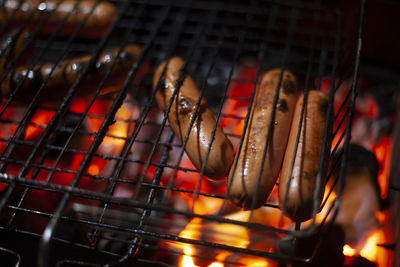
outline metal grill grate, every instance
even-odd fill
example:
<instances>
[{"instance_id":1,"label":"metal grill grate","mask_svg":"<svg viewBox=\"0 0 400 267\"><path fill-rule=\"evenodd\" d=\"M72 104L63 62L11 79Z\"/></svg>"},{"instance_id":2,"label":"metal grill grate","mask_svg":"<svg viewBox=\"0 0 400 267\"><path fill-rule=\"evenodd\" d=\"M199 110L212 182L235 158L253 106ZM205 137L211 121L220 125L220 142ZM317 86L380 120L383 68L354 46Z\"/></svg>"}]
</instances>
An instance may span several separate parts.
<instances>
[{"instance_id":1,"label":"metal grill grate","mask_svg":"<svg viewBox=\"0 0 400 267\"><path fill-rule=\"evenodd\" d=\"M4 253L15 251L23 265L36 260L40 266L57 266L110 264L127 261L133 264L174 266L183 254L182 243L195 248L194 259L203 263L215 261L216 250L236 255L261 257L270 260L308 262L313 255L299 256L289 255L269 244L292 237L304 237L319 233L319 242L313 245L312 252L318 248L326 230L317 227L315 215L311 223L281 226L257 220L257 211L250 212L249 220L231 218L228 214L239 211L228 202L224 188L226 181L212 182L203 177L203 172L195 169L187 159L182 145L174 135L165 116L157 108L151 83L155 69L161 61L179 54L185 61L184 68L192 75L221 124L227 121L246 128L248 119L247 108L253 104L254 91L262 73L274 67L290 70L297 76L301 90L318 89L330 78L330 108L333 109L335 90L347 78L358 71L355 42L342 34L340 11L324 9L319 2L276 1L179 1L114 1L119 13L102 38L87 38L79 31L84 28L82 22L67 35L62 32L67 18L59 22L50 34L41 32L53 13L44 13L40 21L34 26L21 51L14 55L1 70L0 82L10 84L7 78L19 68L21 59L28 58L28 70L34 70L38 64L53 63L47 76L30 88L30 97L17 95L30 71L10 89L15 92L2 99L0 114L1 137L0 144L1 154L0 179L3 183L0 198L0 216L2 241L0 246L5 248ZM337 108L333 133L336 143L331 154L348 142L356 82ZM47 89L51 75L57 75L57 68L63 61L86 55L92 55L65 92L58 88ZM261 246L241 245L218 239L214 226L220 224L237 226L254 234L255 244L266 243ZM328 175L329 187L321 208L326 205L328 212L323 216L321 225L330 226L338 203L327 201L341 180L332 176L344 166L345 156L334 161ZM108 82L113 77L112 68L121 64L116 58L123 58L124 45L137 44L142 50L135 62L129 65L115 90ZM105 48L119 48L110 64L92 84L85 83L86 77L94 77L97 59ZM189 238L179 233L197 217L199 225L208 231ZM271 197L262 209L266 218L280 213L278 204ZM226 127L225 132L237 150L243 141L243 134ZM245 112L241 114L226 110L230 100L240 102ZM196 208L200 202L206 206L220 205L215 211L204 212ZM4 36L13 19L4 17L0 33ZM220 261L227 264L246 265L228 257ZM33 22L28 19L18 29L17 36ZM80 98L80 90L91 92L87 98ZM57 101L44 103L50 93ZM113 131L122 126L124 135Z\"/></svg>"}]
</instances>

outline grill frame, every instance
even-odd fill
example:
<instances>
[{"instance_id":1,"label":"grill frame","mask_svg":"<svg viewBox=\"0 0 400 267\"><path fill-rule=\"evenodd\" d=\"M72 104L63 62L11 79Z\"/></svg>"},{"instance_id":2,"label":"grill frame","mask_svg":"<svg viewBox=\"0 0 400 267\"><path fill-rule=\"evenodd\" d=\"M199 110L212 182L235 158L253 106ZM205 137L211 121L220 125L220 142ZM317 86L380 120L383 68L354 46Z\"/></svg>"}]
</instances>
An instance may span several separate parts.
<instances>
[{"instance_id":1,"label":"grill frame","mask_svg":"<svg viewBox=\"0 0 400 267\"><path fill-rule=\"evenodd\" d=\"M234 247L201 240L194 240L182 238L175 235L161 234L144 230L149 220L150 213L157 211L183 215L189 218L202 218L209 221L230 223L236 225L242 225L250 229L259 229L292 235L297 237L308 236L316 231L315 224L310 228L306 230L299 230L299 224L296 231L288 231L273 227L265 226L249 222L243 222L227 219L220 215L203 215L194 213L190 211L183 212L167 207L158 207L152 205L157 190L163 190L172 191L172 187L161 187L159 184L164 168L171 168L176 170L189 171L193 172L194 170L180 167L175 165L169 166L166 163L169 156L169 150L173 147L181 147L173 143L173 136L170 130L166 142L160 141L162 132L160 131L153 145L153 149L148 162L144 162L147 168L151 165L157 167L155 174L150 184L146 185L150 187L149 194L144 204L140 201L115 197L112 194L116 184L121 182L119 175L128 156L130 148L136 140L140 129L145 122L146 117L154 105L154 93L151 101L142 107L141 114L135 122L135 128L130 137L126 139L126 142L120 156L116 156L99 155L108 160L116 160L119 162L118 166L110 177L93 177L91 178L102 179L106 178L112 184L108 193L100 193L83 189L76 185L83 176L87 175L86 170L93 157L97 157L96 151L107 134L107 130L114 120L115 114L122 104L125 96L129 89L130 84L142 65L151 53L159 46L158 41L159 35L167 21L171 20L171 24L175 23L178 27L173 27L167 26L171 34L170 39L165 46L166 50L162 57L168 58L177 52L181 52L179 44L186 28L190 11L197 10L205 10L211 16L217 21L217 14L225 9L216 4L208 7L204 7L211 2L192 1L188 3L184 1L179 1L166 3L162 1L151 1L150 5L148 1L135 1L142 8L134 12L133 18L135 22L131 24L129 30L125 30L125 37L119 53L121 52L123 44L132 42L134 38L141 39L130 33L130 29L135 32L134 26L142 25L140 14L145 14L146 8L150 6L157 6L164 12L158 22L158 26L154 28L148 42L143 45L143 51L136 64L132 66L122 87L113 101L108 113L104 118L104 122L97 133L95 138L89 150L85 154L85 159L80 168L75 174L75 178L70 186L64 186L52 183L38 181L34 179L24 178L27 174L28 168L35 167L41 168L41 165L35 165L33 161L41 152L47 144L45 140L55 131L59 122L66 113L80 82L89 70L90 66L94 64L96 59L108 42L112 42L112 36L118 29L118 24L123 22L126 15L124 12L129 12L130 8L128 2L121 1L117 3L122 11L105 36L95 44L95 48L92 59L82 72L80 76L66 94L64 100L56 110L56 112L51 122L45 126L45 130L40 139L35 145L35 148L28 159L24 164L22 169L17 176L4 173L4 158L9 163L8 159L12 152L4 157L2 157L2 163L0 176L0 180L10 184L1 197L0 208L0 214L3 213L5 208L12 210L16 213L19 212L39 214L50 218L44 234L39 234L28 232L26 234L38 235L41 239L38 260L39 266L45 266L49 263L44 260L49 258L51 245L52 244L54 229L60 221L72 221L76 220L62 214L66 208L70 198L73 196L80 196L81 198L96 199L105 203L104 208L105 210L110 203L137 208L143 208L144 210L138 225L135 229L125 228L119 229L134 235L124 255L117 255L117 262L125 261L135 253L141 244L141 239L146 236L155 237L161 240L181 241L184 243L216 248L233 252L270 258L271 259L288 261L309 262L311 258L303 258L253 250ZM57 209L52 213L41 212L37 210L25 210L22 208L7 204L17 185L25 187L30 190L33 189L53 191L63 193L63 198L59 203ZM346 131L343 134L344 141L342 141L346 147L350 138L351 120L354 106L359 57L361 46L356 49L356 57L354 61L354 68L350 70L354 75L352 89L347 96L340 110L348 109L342 112L348 112L348 117L343 119L339 126L344 123L347 123ZM194 31L192 41L195 45L187 44L184 50L187 56L184 56L189 72L193 73L190 69L196 68L201 65L199 55L196 54L201 46L201 42L196 42L202 39L202 31L207 30L208 23L204 22L200 24L201 29ZM242 49L236 47L239 51L234 60L232 66L222 99L221 100L219 110L217 113L217 119L224 115L222 112L222 106L225 102L226 93L232 80L233 72L235 67L239 61ZM226 12L230 14L240 13L248 19L252 16L260 15L263 11L256 8L249 8L246 12L238 11L243 6L235 2ZM298 12L302 9L320 10L314 6L298 2L293 4L283 3L277 3L274 5L279 7L275 16L280 17L279 8L286 5L291 7L293 12ZM23 119L18 123L18 127L22 129L28 125L31 118L35 111L35 98L28 106ZM80 28L67 40L67 45L63 47L63 52L56 60L55 66L68 55L70 47L77 41L81 42L76 36ZM340 44L338 40L342 37L339 29L336 34L335 53L334 61L332 69L332 78L336 77L335 73L339 67L338 62L339 51ZM104 214L98 218L98 222L85 222L91 225L97 225L101 229L111 229L117 226L102 223ZM253 91L250 102L250 106L254 97L254 89L257 84L258 78L266 68L262 63L257 68L256 78L253 82ZM49 39L44 39L44 48L42 51L43 57L48 44L50 45L57 37L61 29L61 25L55 33L51 35ZM163 148L160 154L160 162L156 163L152 163L152 155L155 151L157 145ZM7 151L13 151L13 147L18 146L18 140L12 144L14 138L18 138L17 134L22 135L23 130L15 131L16 135L8 140L12 147ZM171 14L178 11L183 13L187 12L186 18L171 19ZM289 57L290 48L294 40L284 41L286 51L282 54ZM213 68L212 63L209 70L200 86L203 90L207 86L206 82ZM15 60L10 63L1 77L2 82L8 73L12 70L12 65L17 61ZM267 51L273 50L261 45L262 50L256 54L262 59ZM345 167L345 153L342 161L339 178L343 176L343 171ZM0 116L2 116L8 105L12 103L12 97L10 97L3 108ZM193 192L193 200L199 195L204 195L199 192L199 187ZM239 47L245 44L246 36L239 38ZM103 81L96 92L93 101L94 101L107 77L104 77ZM334 79L332 79L331 104L333 100L333 90L337 85L334 84ZM34 65L41 60L32 59L30 66L31 70ZM165 115L161 125L162 129L166 126L167 118ZM138 185L144 185L142 182L145 177L145 171L140 178ZM0 227L4 230L9 230L19 232L19 229L9 229L10 225L7 227ZM338 194L340 197L340 189L343 185L342 184L343 179L338 179L339 183L339 190ZM183 150L182 148L178 158L178 163L183 158ZM321 57L322 61L326 60L329 56L321 53ZM88 116L87 111L81 115L82 123L84 118ZM295 22L292 17L291 22L293 27L292 31L295 31ZM72 134L78 131L79 125L74 128ZM278 207L268 203L266 206L272 208ZM361 20L363 16L363 3L361 6ZM284 69L287 63L282 59L282 65ZM242 29L242 34L247 35L248 31ZM33 36L38 36L39 26ZM222 44L224 44L223 38L227 37L221 33L222 39ZM360 22L359 34L363 31ZM320 78L317 83L317 88L321 83ZM219 197L211 195L204 194L208 197ZM219 56L218 50L214 50L215 54ZM346 102L350 102L350 106L346 107ZM162 56L156 55L158 61ZM338 29L342 28L339 22ZM269 44L267 39L262 40ZM248 120L246 115L245 126ZM269 0L265 3L271 4ZM289 33L287 38L291 38ZM315 49L311 47L311 52ZM259 60L259 62L264 62L264 60ZM307 69L307 74L311 75ZM332 109L333 104L329 105ZM93 231L96 235L97 230ZM246 24L245 27L251 27ZM322 74L317 77L321 78ZM338 114L335 119L339 118ZM78 242L76 245L81 246ZM359 43L361 40L359 35ZM39 54L38 58L42 58ZM91 264L89 261L85 263ZM182 75L181 80L184 80ZM306 78L306 81L311 80ZM196 57L199 59L192 59ZM200 171L200 177L202 176Z\"/></svg>"}]
</instances>

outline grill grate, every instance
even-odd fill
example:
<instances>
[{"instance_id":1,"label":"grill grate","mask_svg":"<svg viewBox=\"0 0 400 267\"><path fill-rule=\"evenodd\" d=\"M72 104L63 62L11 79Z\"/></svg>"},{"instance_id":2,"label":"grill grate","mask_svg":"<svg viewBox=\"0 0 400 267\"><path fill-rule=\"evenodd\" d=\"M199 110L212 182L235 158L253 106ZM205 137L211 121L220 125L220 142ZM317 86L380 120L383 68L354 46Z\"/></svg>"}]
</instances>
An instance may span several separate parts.
<instances>
[{"instance_id":1,"label":"grill grate","mask_svg":"<svg viewBox=\"0 0 400 267\"><path fill-rule=\"evenodd\" d=\"M9 97L3 97L0 108L0 143L1 163L0 224L2 240L16 240L0 244L5 253L21 255L12 259L24 265L36 260L39 266L68 266L72 265L115 264L126 261L140 265L175 266L178 258L185 254L181 244L189 245L197 252L191 257L205 265L217 260L213 257L224 250L232 255L253 256L281 262L309 262L313 255L292 255L271 245L291 237L302 238L319 233L319 242L311 248L316 252L328 228L319 229L315 215L311 223L279 225L272 224L266 219L261 222L257 218L258 211L251 211L247 220L232 218L228 215L238 210L227 201L224 187L226 182L210 182L189 163L183 148L168 125L167 117L159 112L154 99L151 82L154 71L160 62L176 55L185 59L184 68L192 75L215 114L219 123L247 126L249 106L253 104L254 92L262 72L275 67L291 70L297 76L301 90L320 89L330 78L330 109L334 108L335 89L346 79L358 71L355 41L342 34L341 15L338 10L327 10L317 1L306 3L299 1L253 1L246 3L239 1L182 1L137 0L112 2L118 7L118 15L102 38L86 38L80 32L85 22L78 24L69 35L61 33L67 17L59 23L51 34L41 32L53 12L44 13L39 23L35 24L24 46L1 69L0 82L9 84L8 77L17 70L29 51L28 70L33 70L39 64L54 63L47 76L32 88L36 94L22 105L18 93L29 73L15 84ZM137 44L142 50L135 63L131 65L116 91L110 92L107 83L117 62L114 57L101 80L90 89L80 87L83 80L92 74L97 59L105 48L118 47L117 57L122 56L124 45ZM212 232L215 225L231 225L250 232L255 244L264 243L261 247L226 242L208 233L201 233L189 238L179 233L196 218L197 224ZM335 111L333 135L335 142L331 155L341 146L348 144L356 82ZM67 91L60 93L57 87L50 91L46 87L62 61L84 55L92 55ZM331 226L339 202L327 202L336 190L340 196L341 180L333 175L344 167L345 155L332 163L327 178L330 185L322 205L329 211L320 220L322 226ZM238 151L243 141L243 132L225 126L224 130ZM262 209L265 217L281 213L277 201L271 197ZM59 103L42 103L45 94L60 94ZM232 256L219 261L229 265L246 265ZM4 36L13 19L5 18L0 29L0 35ZM226 109L231 101L239 102L244 112ZM91 96L84 99L77 97L79 90L90 90ZM219 208L205 212L198 210L200 203L210 208L215 204ZM29 23L33 16L17 27L17 37ZM113 130L122 126L124 134ZM321 162L330 160L323 157Z\"/></svg>"}]
</instances>

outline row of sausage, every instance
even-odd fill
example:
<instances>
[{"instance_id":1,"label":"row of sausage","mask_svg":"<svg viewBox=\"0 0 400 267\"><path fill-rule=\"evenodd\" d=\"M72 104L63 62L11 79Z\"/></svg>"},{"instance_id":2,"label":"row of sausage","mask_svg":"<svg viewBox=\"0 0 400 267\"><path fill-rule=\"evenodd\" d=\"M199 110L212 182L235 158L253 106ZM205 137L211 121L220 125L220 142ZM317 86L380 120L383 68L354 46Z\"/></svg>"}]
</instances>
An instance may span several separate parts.
<instances>
[{"instance_id":1,"label":"row of sausage","mask_svg":"<svg viewBox=\"0 0 400 267\"><path fill-rule=\"evenodd\" d=\"M162 63L155 72L153 87L157 90L156 99L161 110L168 111L169 124L182 143L186 141L185 150L194 165L208 177L215 179L229 177L227 187L229 199L237 205L246 209L257 208L264 205L280 175L279 188L280 202L287 215L295 221L304 221L311 217L315 204L322 198L323 188L321 181L325 175L326 163L320 161L322 154L330 151L330 132L331 126L327 124L328 96L324 93L313 90L309 91L303 108L303 97L299 96L296 78L291 72L274 69L266 73L258 86L241 147L235 158L232 144L216 122L215 117L204 98L200 98L200 92L190 75L179 81L182 58L172 58L166 63ZM11 95L21 102L30 101L45 80L46 84L41 95L42 101L49 102L60 100L67 90L73 85L91 57L84 56L70 60L64 60L56 64L37 65L32 68L22 66L8 72L0 87L1 97L9 98ZM106 2L88 1L47 1L40 7L41 1L30 0L25 2L15 1L5 1L0 21L11 20L11 24L20 24L32 12L32 21L39 20L35 9L53 11L49 21L55 22L67 17L65 33L84 21L83 32L95 27L99 30L94 31L102 35L116 15L116 7ZM94 67L90 68L80 83L80 88L86 89L77 91L77 96L83 97L92 95L96 87L87 85L97 84L111 67L110 78L103 88L118 88L131 66L135 63L141 52L140 46L128 45L121 50L117 48L106 49L97 59ZM4 73L9 60L19 53L29 36L27 32L14 31L3 38L0 49L0 73ZM300 121L302 121L301 131L298 133ZM321 189L315 190L318 184ZM316 190L320 195L314 195Z\"/></svg>"},{"instance_id":2,"label":"row of sausage","mask_svg":"<svg viewBox=\"0 0 400 267\"><path fill-rule=\"evenodd\" d=\"M192 77L188 74L182 75L181 69L184 62L181 58L175 57L160 65L154 74L153 87L156 91L156 98L159 108L168 114L169 124L182 143L186 142L185 151L196 168L203 171L204 175L212 179L228 178L227 185L227 194L231 202L245 209L255 209L264 205L279 177L279 196L281 207L294 222L302 222L312 217L314 210L318 208L323 196L324 182L328 160L321 161L320 158L327 159L330 151L331 127L328 123L329 99L328 94L315 90L307 91L305 104L303 104L305 94L299 94L298 83L292 72L273 69L263 75L255 95L241 147L235 156L232 144L216 121L216 118L202 96L200 100L200 92Z\"/></svg>"}]
</instances>

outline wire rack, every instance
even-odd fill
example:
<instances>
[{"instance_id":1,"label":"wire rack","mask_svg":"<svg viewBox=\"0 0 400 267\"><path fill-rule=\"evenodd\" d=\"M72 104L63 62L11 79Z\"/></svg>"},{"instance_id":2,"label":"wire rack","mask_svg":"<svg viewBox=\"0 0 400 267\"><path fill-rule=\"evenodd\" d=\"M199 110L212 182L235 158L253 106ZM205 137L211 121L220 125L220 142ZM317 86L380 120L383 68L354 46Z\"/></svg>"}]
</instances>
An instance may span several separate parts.
<instances>
[{"instance_id":1,"label":"wire rack","mask_svg":"<svg viewBox=\"0 0 400 267\"><path fill-rule=\"evenodd\" d=\"M328 228L332 223L339 203L336 198L331 202L327 199L336 192L339 197L353 110L360 47L357 47L357 31L349 36L344 35L340 10L324 8L319 2L285 1L179 1L136 0L112 2L118 9L118 16L100 38L87 38L81 33L83 21L67 35L61 30L67 18L60 21L51 33L41 32L53 12L44 12L39 22L32 23L29 18L15 28L18 36L25 27L30 31L20 52L13 55L1 69L1 82L10 84L7 78L23 64L32 71L39 65L51 62L50 73L30 88L29 95L20 97L17 93L2 98L0 116L1 131L0 204L1 252L7 260L25 265L35 262L40 266L102 265L135 264L139 266L176 266L185 254L185 246L194 249L192 257L198 264L206 266L214 261L237 266L244 265L238 255L264 259L273 262L309 262L314 258ZM184 59L186 72L192 75L216 115L219 124L243 125L241 129L225 127L224 131L238 150L248 119L247 109L253 104L254 91L263 72L272 68L290 69L297 76L301 90L320 89L326 84L330 93L329 109L333 109L336 89L350 76L352 87L335 109L332 152L330 158L343 146L343 154L333 162L327 176L330 185L319 210L327 209L318 222L316 217L304 224L287 223L283 226L268 219L280 214L274 191L263 208L250 212L243 220L231 215L241 212L226 199L226 181L210 181L188 161L182 145L169 127L167 117L158 110L152 90L152 75L160 62L177 55ZM116 90L109 90L107 82L116 61L115 56L100 77L92 84L80 85L93 71L97 59L105 49L115 47L119 49L117 57L123 53L123 46L135 43L141 47L141 53L127 69ZM90 54L74 82L65 90L45 87L52 75L57 75L57 68L63 61ZM307 255L287 254L279 244L283 240L312 236L317 233L318 238ZM244 245L231 240L231 232L220 232L218 225L229 225L238 231L245 231L250 241ZM12 18L3 19L0 35L7 35ZM192 237L181 233L190 223L197 231ZM226 109L232 101L239 104L245 113ZM24 84L19 79L16 84L9 85L15 93ZM361 25L362 9L360 5L355 25ZM89 97L79 97L79 90L90 90ZM57 101L46 103L41 101L54 94ZM216 255L225 251L231 256L216 260ZM25 71L25 80L31 72ZM208 211L199 210L203 205Z\"/></svg>"}]
</instances>

